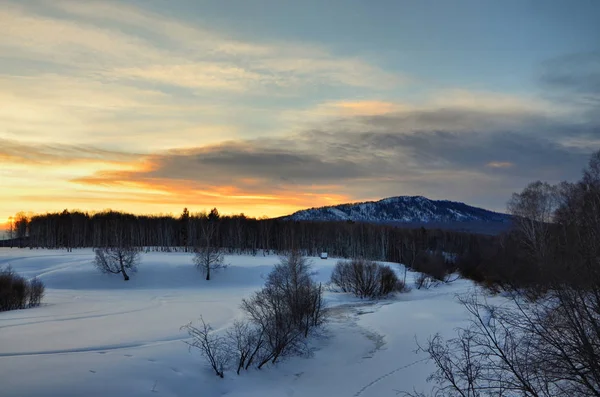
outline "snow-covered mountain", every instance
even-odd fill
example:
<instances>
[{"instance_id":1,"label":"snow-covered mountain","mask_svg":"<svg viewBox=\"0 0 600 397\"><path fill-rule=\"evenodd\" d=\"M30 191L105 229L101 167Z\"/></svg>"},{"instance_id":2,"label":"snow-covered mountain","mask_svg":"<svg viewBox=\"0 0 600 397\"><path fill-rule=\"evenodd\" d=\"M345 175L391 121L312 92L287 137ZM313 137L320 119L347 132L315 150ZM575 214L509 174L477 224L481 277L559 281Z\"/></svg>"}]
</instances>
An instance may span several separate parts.
<instances>
[{"instance_id":1,"label":"snow-covered mountain","mask_svg":"<svg viewBox=\"0 0 600 397\"><path fill-rule=\"evenodd\" d=\"M377 201L347 204L302 210L284 218L289 220L308 221L354 221L378 223L410 223L414 224L433 223L437 224L450 223L488 222L501 223L510 223L510 215L499 213L467 205L463 203L444 200L433 200L420 196L401 196L387 198Z\"/></svg>"}]
</instances>

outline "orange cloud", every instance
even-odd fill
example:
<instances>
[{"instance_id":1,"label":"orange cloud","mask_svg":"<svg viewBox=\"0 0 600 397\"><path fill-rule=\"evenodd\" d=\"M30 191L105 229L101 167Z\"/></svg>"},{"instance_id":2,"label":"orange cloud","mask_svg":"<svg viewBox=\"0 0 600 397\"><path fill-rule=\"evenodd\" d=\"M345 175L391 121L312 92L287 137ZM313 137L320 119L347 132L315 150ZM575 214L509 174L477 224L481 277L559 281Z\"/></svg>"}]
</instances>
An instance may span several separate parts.
<instances>
[{"instance_id":1,"label":"orange cloud","mask_svg":"<svg viewBox=\"0 0 600 397\"><path fill-rule=\"evenodd\" d=\"M352 200L348 195L331 193L341 186L305 186L289 185L271 186L264 179L262 184L255 180L249 185L242 183L235 185L224 184L218 185L212 185L196 181L161 178L153 178L135 179L140 177L134 172L125 172L113 171L99 173L93 176L75 179L71 182L83 185L92 186L105 186L111 188L120 188L124 189L122 193L115 197L121 207L125 203L137 203L140 207L157 206L176 208L186 206L192 210L204 210L215 206L225 213L236 213L243 212L247 215L256 216L281 216L308 207L328 205ZM97 203L105 202L107 198L101 197L91 199ZM126 193L129 188L136 188L138 192L134 195Z\"/></svg>"},{"instance_id":2,"label":"orange cloud","mask_svg":"<svg viewBox=\"0 0 600 397\"><path fill-rule=\"evenodd\" d=\"M77 191L76 197L69 197L63 194L52 196L63 205L72 205L82 209L81 203L85 202L87 206L96 209L100 207L127 210L135 207L134 212L144 212L168 208L176 213L184 206L193 211L205 210L216 206L224 213L244 213L251 216L281 216L303 208L333 204L352 200L350 196L338 193L343 190L343 186L320 183L296 183L283 180L275 181L267 175L259 174L270 163L260 163L254 173L238 175L237 169L230 168L228 164L218 164L228 150L240 150L233 157L243 156L253 152L251 147L236 144L190 149L173 150L158 154L143 156L127 169L102 170L70 180L71 187ZM263 157L260 151L245 161L253 162ZM20 196L24 201L35 200L36 195ZM205 163L194 165L198 156L204 159ZM275 161L280 161L280 153L273 153ZM250 169L257 164L239 164ZM217 161L217 165L211 165L211 161Z\"/></svg>"},{"instance_id":3,"label":"orange cloud","mask_svg":"<svg viewBox=\"0 0 600 397\"><path fill-rule=\"evenodd\" d=\"M487 167L496 168L508 168L514 166L514 164L510 162L493 161L486 164Z\"/></svg>"}]
</instances>

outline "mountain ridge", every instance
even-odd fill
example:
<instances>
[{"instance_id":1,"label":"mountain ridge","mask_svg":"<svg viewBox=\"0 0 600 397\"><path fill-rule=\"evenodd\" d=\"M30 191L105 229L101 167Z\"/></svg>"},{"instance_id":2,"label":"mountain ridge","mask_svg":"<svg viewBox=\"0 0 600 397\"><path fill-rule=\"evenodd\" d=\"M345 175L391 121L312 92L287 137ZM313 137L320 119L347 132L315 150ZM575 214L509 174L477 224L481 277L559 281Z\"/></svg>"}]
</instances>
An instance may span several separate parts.
<instances>
[{"instance_id":1,"label":"mountain ridge","mask_svg":"<svg viewBox=\"0 0 600 397\"><path fill-rule=\"evenodd\" d=\"M423 196L394 196L375 201L368 201L305 209L284 217L282 219L298 221L352 221L356 222L404 224L413 226L434 224L438 227L448 224L449 228L455 229L468 224L496 224L501 226L510 224L511 219L510 215L468 205L464 203L447 200L432 200Z\"/></svg>"}]
</instances>

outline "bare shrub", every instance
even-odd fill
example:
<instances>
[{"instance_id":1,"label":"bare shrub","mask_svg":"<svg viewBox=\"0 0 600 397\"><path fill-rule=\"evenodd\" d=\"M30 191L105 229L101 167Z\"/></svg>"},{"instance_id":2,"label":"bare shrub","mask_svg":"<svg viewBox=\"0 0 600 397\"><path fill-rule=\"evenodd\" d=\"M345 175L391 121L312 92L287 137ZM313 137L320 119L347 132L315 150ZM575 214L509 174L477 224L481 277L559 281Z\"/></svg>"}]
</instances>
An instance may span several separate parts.
<instances>
[{"instance_id":1,"label":"bare shrub","mask_svg":"<svg viewBox=\"0 0 600 397\"><path fill-rule=\"evenodd\" d=\"M380 265L372 261L361 259L354 259L350 261L338 261L332 273L331 282L339 287L344 292L352 293L361 298L375 298L382 297L394 292L399 292L404 290L405 286L403 282L399 280L395 272L388 266Z\"/></svg>"},{"instance_id":2,"label":"bare shrub","mask_svg":"<svg viewBox=\"0 0 600 397\"><path fill-rule=\"evenodd\" d=\"M379 296L385 296L390 294L394 292L401 292L405 291L406 287L403 281L399 279L394 271L388 266L379 266L379 278L380 282L379 291Z\"/></svg>"},{"instance_id":3,"label":"bare shrub","mask_svg":"<svg viewBox=\"0 0 600 397\"><path fill-rule=\"evenodd\" d=\"M248 322L239 320L234 322L233 327L227 331L227 341L232 357L236 359L237 365L236 373L239 374L242 369L248 369L252 364L256 358L260 356L264 343L263 333L257 328Z\"/></svg>"},{"instance_id":4,"label":"bare shrub","mask_svg":"<svg viewBox=\"0 0 600 397\"><path fill-rule=\"evenodd\" d=\"M370 297L378 297L378 264L372 261L360 259L355 259L350 262L351 272L354 278L354 293L361 298Z\"/></svg>"},{"instance_id":5,"label":"bare shrub","mask_svg":"<svg viewBox=\"0 0 600 397\"><path fill-rule=\"evenodd\" d=\"M279 291L265 287L262 291L256 292L254 296L247 300L243 300L242 307L249 316L250 320L258 327L265 337L265 345L261 352L257 365L259 369L270 361L274 363L280 358L298 350L301 346L300 341L303 334L303 330L298 328L294 323L293 316L289 307L285 303L285 297L281 295Z\"/></svg>"},{"instance_id":6,"label":"bare shrub","mask_svg":"<svg viewBox=\"0 0 600 397\"><path fill-rule=\"evenodd\" d=\"M195 327L190 323L180 328L187 331L192 340L191 342L186 342L190 348L197 348L209 363L216 375L222 378L224 377L224 372L230 359L228 352L228 347L225 339L221 336L214 334L210 325L205 322L201 316L199 327Z\"/></svg>"},{"instance_id":7,"label":"bare shrub","mask_svg":"<svg viewBox=\"0 0 600 397\"><path fill-rule=\"evenodd\" d=\"M95 249L95 257L94 264L102 273L121 274L126 282L130 279L127 271L135 272L139 263L140 254L137 249L130 247L118 247L116 248L101 248Z\"/></svg>"},{"instance_id":8,"label":"bare shrub","mask_svg":"<svg viewBox=\"0 0 600 397\"><path fill-rule=\"evenodd\" d=\"M354 292L354 279L352 270L347 261L340 260L336 264L332 272L331 279L331 283L339 287L342 292Z\"/></svg>"},{"instance_id":9,"label":"bare shrub","mask_svg":"<svg viewBox=\"0 0 600 397\"><path fill-rule=\"evenodd\" d=\"M445 258L442 252L424 252L416 258L413 265L413 269L416 271L427 274L435 280L444 281L448 273L448 266Z\"/></svg>"},{"instance_id":10,"label":"bare shrub","mask_svg":"<svg viewBox=\"0 0 600 397\"><path fill-rule=\"evenodd\" d=\"M314 328L322 324L324 320L322 286L311 279L310 263L297 252L293 252L283 257L268 276L264 288L242 301L241 307L248 316L248 320L234 322L233 326L227 330L224 337L213 334L209 325L201 319L201 327L194 327L191 323L183 326L194 340L189 345L200 350L218 376L223 377L228 363L235 362L237 374L253 365L260 369L269 362L274 363L286 356L307 352L306 338Z\"/></svg>"},{"instance_id":11,"label":"bare shrub","mask_svg":"<svg viewBox=\"0 0 600 397\"><path fill-rule=\"evenodd\" d=\"M0 311L16 310L39 305L43 296L44 290L44 286L42 282L35 278L30 282L23 277L15 273L9 265L8 267L0 271Z\"/></svg>"},{"instance_id":12,"label":"bare shrub","mask_svg":"<svg viewBox=\"0 0 600 397\"><path fill-rule=\"evenodd\" d=\"M34 307L40 305L45 292L45 287L42 281L36 278L35 278L30 281L29 290L29 306Z\"/></svg>"},{"instance_id":13,"label":"bare shrub","mask_svg":"<svg viewBox=\"0 0 600 397\"><path fill-rule=\"evenodd\" d=\"M292 252L288 257L283 257L280 262L269 275L263 289L257 292L250 298L242 300L242 308L248 315L250 320L264 337L264 344L259 354L257 365L259 369L268 362L276 363L279 358L305 350L304 339L312 328L319 326L324 320L322 293L322 287L314 282L310 276L310 267L307 261L297 252Z\"/></svg>"},{"instance_id":14,"label":"bare shrub","mask_svg":"<svg viewBox=\"0 0 600 397\"><path fill-rule=\"evenodd\" d=\"M12 292L11 290L12 304L11 302L12 309L22 309L27 307L27 303L29 294L29 287L28 283L26 279L18 275L13 273L12 278Z\"/></svg>"},{"instance_id":15,"label":"bare shrub","mask_svg":"<svg viewBox=\"0 0 600 397\"><path fill-rule=\"evenodd\" d=\"M304 331L304 336L307 336L311 327L320 325L323 316L322 287L313 281L310 274L311 270L311 266L307 259L301 256L299 252L293 251L287 256L281 258L279 263L269 275L266 282L266 287L279 292L282 296L289 311L295 326Z\"/></svg>"},{"instance_id":16,"label":"bare shrub","mask_svg":"<svg viewBox=\"0 0 600 397\"><path fill-rule=\"evenodd\" d=\"M423 273L419 273L419 274L415 280L415 287L420 290L421 289L428 289L438 284L440 282L438 281L437 281L432 277L427 274Z\"/></svg>"}]
</instances>

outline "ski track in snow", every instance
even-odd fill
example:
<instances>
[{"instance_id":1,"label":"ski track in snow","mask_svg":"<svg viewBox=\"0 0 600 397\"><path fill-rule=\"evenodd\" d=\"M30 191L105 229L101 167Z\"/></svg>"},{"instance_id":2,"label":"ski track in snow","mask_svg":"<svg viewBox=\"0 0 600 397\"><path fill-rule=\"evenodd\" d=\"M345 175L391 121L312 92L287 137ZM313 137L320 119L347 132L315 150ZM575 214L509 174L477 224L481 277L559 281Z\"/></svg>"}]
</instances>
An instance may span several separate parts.
<instances>
[{"instance_id":1,"label":"ski track in snow","mask_svg":"<svg viewBox=\"0 0 600 397\"><path fill-rule=\"evenodd\" d=\"M57 350L25 352L9 353L0 353L0 358L11 357L36 356L45 355L54 355L80 353L91 353L91 352L103 354L107 352L152 346L180 341L184 341L190 338L187 337L178 337L174 338L167 338L160 340L124 344L120 345L96 346L91 347Z\"/></svg>"},{"instance_id":2,"label":"ski track in snow","mask_svg":"<svg viewBox=\"0 0 600 397\"><path fill-rule=\"evenodd\" d=\"M364 386L357 392L352 396L357 397L364 393L367 389L371 387L377 383L401 370L408 368L420 363L425 362L429 359L425 358L413 362L409 364L401 366L375 379L371 382Z\"/></svg>"},{"instance_id":3,"label":"ski track in snow","mask_svg":"<svg viewBox=\"0 0 600 397\"><path fill-rule=\"evenodd\" d=\"M7 328L17 327L31 325L37 325L47 323L61 322L70 321L75 321L85 319L99 318L113 316L123 315L135 313L149 310L155 308L161 304L157 304L151 305L141 308L135 309L130 310L107 313L92 315L86 315L73 317L61 318L56 318L49 320L36 321L23 323L14 324L2 326L0 324L0 329ZM12 320L21 320L24 318L16 318Z\"/></svg>"}]
</instances>

